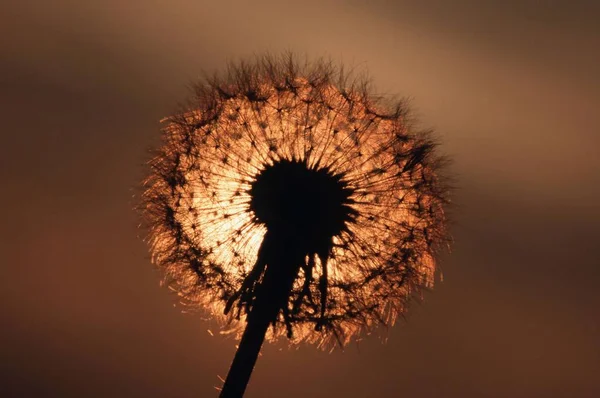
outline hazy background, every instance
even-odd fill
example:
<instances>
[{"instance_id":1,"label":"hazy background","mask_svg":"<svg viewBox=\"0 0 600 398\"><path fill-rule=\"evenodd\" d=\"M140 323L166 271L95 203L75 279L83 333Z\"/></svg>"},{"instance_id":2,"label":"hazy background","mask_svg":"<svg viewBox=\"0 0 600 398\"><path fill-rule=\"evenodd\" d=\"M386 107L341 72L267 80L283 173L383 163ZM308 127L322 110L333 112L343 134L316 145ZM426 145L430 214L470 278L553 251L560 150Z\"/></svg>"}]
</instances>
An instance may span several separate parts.
<instances>
[{"instance_id":1,"label":"hazy background","mask_svg":"<svg viewBox=\"0 0 600 398\"><path fill-rule=\"evenodd\" d=\"M373 339L329 355L309 346L290 351L285 345L268 345L261 356L248 389L247 397L600 397L600 232L600 31L600 8L595 1L294 1L56 1L4 2L0 10L0 99L1 103L0 184L0 396L9 397L214 397L235 352L233 340L207 333L214 325L174 308L174 296L158 286L159 278L138 235L132 196L141 179L147 148L157 142L160 118L169 115L188 92L186 86L203 72L222 68L226 61L265 51L291 50L313 56L327 55L359 68L368 68L378 91L410 97L423 126L437 129L457 180L453 254L443 259L444 281L410 312L409 320L391 328L387 345Z\"/></svg>"}]
</instances>

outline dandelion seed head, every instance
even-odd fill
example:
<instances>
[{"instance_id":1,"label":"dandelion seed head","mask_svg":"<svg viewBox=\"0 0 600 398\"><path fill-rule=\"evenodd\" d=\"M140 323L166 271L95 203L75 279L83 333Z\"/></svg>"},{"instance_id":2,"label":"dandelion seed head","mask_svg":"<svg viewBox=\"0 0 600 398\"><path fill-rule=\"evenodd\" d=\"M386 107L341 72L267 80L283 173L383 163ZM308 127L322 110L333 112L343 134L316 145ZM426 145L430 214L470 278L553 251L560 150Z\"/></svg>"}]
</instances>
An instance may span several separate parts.
<instances>
[{"instance_id":1,"label":"dandelion seed head","mask_svg":"<svg viewBox=\"0 0 600 398\"><path fill-rule=\"evenodd\" d=\"M323 61L301 65L292 57L265 57L230 66L227 73L196 85L195 94L182 111L164 120L163 141L150 163L151 172L145 181L142 210L148 233L153 262L162 270L165 283L174 289L186 305L206 311L222 321L226 331L240 331L247 313L242 306L224 316L225 305L240 289L257 260L258 252L268 230L279 228L302 235L304 262L313 264L310 276L301 268L290 293L287 305L294 310L289 320L294 328L294 342L305 341L326 345L334 341L344 344L381 325L391 325L405 312L411 297L434 284L437 248L446 241L445 216L446 191L439 173L440 158L434 153L435 145L425 134L412 131L403 103L392 104L370 93L368 85ZM266 337L274 340L286 334L282 314ZM328 293L325 301L318 283L327 270ZM315 331L320 304L326 302L321 331Z\"/></svg>"}]
</instances>

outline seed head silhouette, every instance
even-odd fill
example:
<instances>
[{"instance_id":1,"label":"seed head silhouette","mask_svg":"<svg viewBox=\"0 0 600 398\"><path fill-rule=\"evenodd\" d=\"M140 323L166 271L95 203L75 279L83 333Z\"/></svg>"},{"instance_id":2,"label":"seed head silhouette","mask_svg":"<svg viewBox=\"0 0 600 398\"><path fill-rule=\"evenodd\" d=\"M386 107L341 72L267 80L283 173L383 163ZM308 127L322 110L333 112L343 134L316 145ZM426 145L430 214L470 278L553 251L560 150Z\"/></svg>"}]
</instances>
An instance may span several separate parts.
<instances>
[{"instance_id":1,"label":"seed head silhouette","mask_svg":"<svg viewBox=\"0 0 600 398\"><path fill-rule=\"evenodd\" d=\"M155 151L144 186L142 206L153 261L163 272L164 280L190 307L201 308L222 321L225 329L243 332L239 347L221 393L221 397L242 397L264 339L286 336L293 343L305 341L322 346L343 345L380 325L391 326L406 310L410 299L434 284L437 249L447 241L445 222L446 188L440 172L441 158L435 154L435 143L424 133L412 131L406 105L373 95L364 79L354 78L325 60L301 63L290 55L279 57L266 56L230 65L225 73L197 84L193 98L175 115L164 119L163 144Z\"/></svg>"}]
</instances>

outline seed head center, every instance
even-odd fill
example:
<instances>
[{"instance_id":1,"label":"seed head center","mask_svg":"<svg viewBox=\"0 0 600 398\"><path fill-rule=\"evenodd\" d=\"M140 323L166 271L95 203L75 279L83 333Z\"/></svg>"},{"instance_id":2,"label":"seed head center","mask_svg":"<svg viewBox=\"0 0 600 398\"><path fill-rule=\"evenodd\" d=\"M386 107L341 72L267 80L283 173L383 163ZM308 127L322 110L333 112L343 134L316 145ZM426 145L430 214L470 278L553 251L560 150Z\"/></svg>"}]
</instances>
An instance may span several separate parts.
<instances>
[{"instance_id":1,"label":"seed head center","mask_svg":"<svg viewBox=\"0 0 600 398\"><path fill-rule=\"evenodd\" d=\"M309 168L305 162L293 160L281 160L268 166L257 175L250 189L251 201L250 206L258 221L266 226L268 230L292 237L305 244L303 248L307 253L316 252L324 245L329 245L333 237L342 233L354 218L354 211L351 206L352 202L350 197L354 191L345 184L342 175L332 174L328 168Z\"/></svg>"}]
</instances>

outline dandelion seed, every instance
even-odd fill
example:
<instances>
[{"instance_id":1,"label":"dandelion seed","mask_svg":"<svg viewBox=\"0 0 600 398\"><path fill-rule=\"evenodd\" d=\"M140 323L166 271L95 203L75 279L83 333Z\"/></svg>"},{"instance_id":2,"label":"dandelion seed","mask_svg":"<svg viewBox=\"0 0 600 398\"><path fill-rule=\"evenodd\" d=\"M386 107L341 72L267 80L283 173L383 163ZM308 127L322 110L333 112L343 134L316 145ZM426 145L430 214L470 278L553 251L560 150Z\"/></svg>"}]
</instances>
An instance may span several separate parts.
<instances>
[{"instance_id":1,"label":"dandelion seed","mask_svg":"<svg viewBox=\"0 0 600 398\"><path fill-rule=\"evenodd\" d=\"M445 222L446 189L439 175L440 158L434 154L435 144L424 134L411 131L404 104L391 104L371 94L363 81L352 79L324 61L299 66L293 57L265 57L231 66L225 75L196 85L195 95L181 112L164 120L163 142L150 163L151 173L144 182L143 209L153 261L163 272L166 285L178 292L189 307L203 309L224 322L224 333L245 331L228 379L245 354L251 371L264 339L289 338L292 343L307 341L324 348L359 340L379 326L390 326L405 313L409 300L434 284L436 248L447 241ZM222 396L240 396L250 375L244 367L247 379L234 393L226 381ZM240 353L252 344L254 353Z\"/></svg>"}]
</instances>

